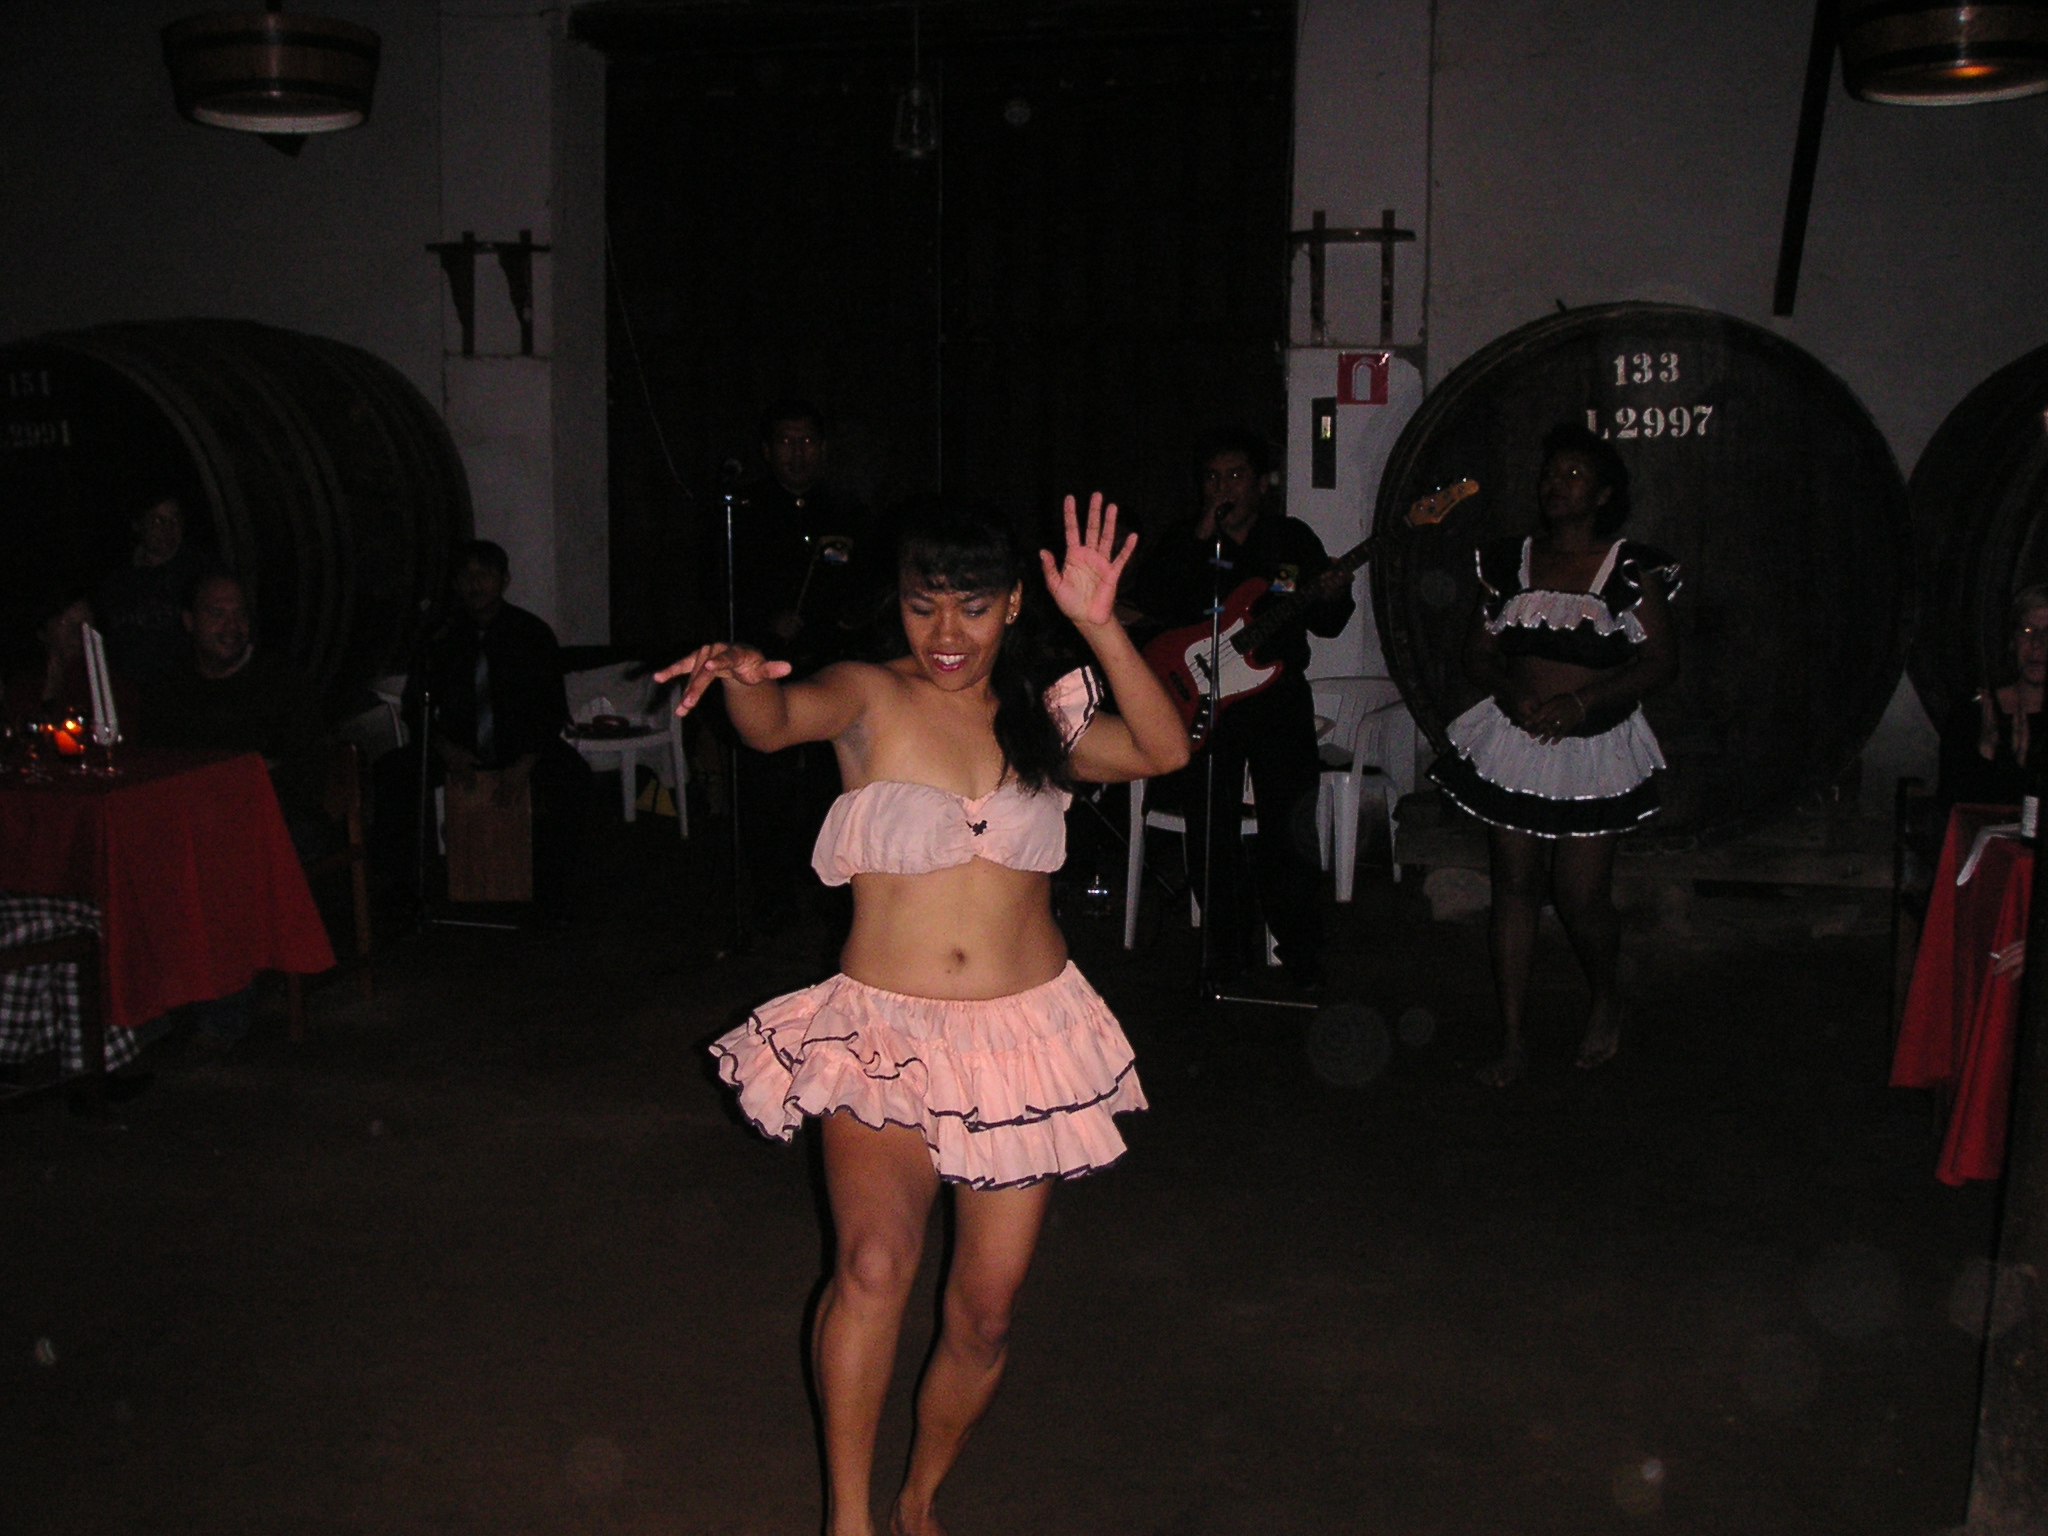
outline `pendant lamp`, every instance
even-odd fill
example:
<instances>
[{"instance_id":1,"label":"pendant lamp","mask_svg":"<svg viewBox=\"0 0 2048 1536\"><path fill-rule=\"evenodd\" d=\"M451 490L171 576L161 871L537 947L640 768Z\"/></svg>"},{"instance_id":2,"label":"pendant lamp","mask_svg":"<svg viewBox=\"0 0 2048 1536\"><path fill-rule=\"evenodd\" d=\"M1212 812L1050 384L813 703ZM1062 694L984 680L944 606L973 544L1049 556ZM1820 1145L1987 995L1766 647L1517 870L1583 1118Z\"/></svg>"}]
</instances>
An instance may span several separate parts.
<instances>
[{"instance_id":1,"label":"pendant lamp","mask_svg":"<svg viewBox=\"0 0 2048 1536\"><path fill-rule=\"evenodd\" d=\"M275 2L265 12L209 13L188 17L164 27L161 39L179 113L197 123L263 135L275 144L282 136L296 145L304 136L360 126L369 115L381 41L375 32L347 21L283 12Z\"/></svg>"},{"instance_id":2,"label":"pendant lamp","mask_svg":"<svg viewBox=\"0 0 2048 1536\"><path fill-rule=\"evenodd\" d=\"M896 105L892 136L892 147L897 155L911 161L922 161L934 157L939 150L940 129L938 96L923 81L921 71L921 6L913 1L913 82L900 94Z\"/></svg>"},{"instance_id":3,"label":"pendant lamp","mask_svg":"<svg viewBox=\"0 0 2048 1536\"><path fill-rule=\"evenodd\" d=\"M1918 106L1960 105L2004 101L2048 91L2048 0L1992 0L1988 3L1930 3L1926 0L1841 0L1840 35L1844 83L1850 94L1866 102Z\"/></svg>"},{"instance_id":4,"label":"pendant lamp","mask_svg":"<svg viewBox=\"0 0 2048 1536\"><path fill-rule=\"evenodd\" d=\"M1865 102L1919 106L1964 105L2009 100L2048 91L2048 0L1992 0L1988 3L1931 3L1927 0L1816 0L1801 114L1795 142L1772 313L1783 318L1793 313L1834 54L1840 48L1845 89Z\"/></svg>"}]
</instances>

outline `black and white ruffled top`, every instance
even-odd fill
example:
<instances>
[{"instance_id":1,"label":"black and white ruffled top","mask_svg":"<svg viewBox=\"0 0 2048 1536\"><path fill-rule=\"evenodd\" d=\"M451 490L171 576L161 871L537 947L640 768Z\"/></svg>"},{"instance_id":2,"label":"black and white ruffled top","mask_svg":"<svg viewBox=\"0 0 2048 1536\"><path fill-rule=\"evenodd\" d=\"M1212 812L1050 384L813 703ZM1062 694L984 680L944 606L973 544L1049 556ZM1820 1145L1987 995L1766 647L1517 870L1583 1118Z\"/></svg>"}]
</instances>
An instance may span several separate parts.
<instances>
[{"instance_id":1,"label":"black and white ruffled top","mask_svg":"<svg viewBox=\"0 0 2048 1536\"><path fill-rule=\"evenodd\" d=\"M1532 587L1530 575L1531 538L1499 540L1480 547L1475 556L1487 625L1505 655L1537 657L1596 669L1625 665L1646 636L1636 612L1647 577L1657 577L1668 599L1681 589L1680 568L1675 558L1652 546L1628 541L1614 542L1587 592Z\"/></svg>"}]
</instances>

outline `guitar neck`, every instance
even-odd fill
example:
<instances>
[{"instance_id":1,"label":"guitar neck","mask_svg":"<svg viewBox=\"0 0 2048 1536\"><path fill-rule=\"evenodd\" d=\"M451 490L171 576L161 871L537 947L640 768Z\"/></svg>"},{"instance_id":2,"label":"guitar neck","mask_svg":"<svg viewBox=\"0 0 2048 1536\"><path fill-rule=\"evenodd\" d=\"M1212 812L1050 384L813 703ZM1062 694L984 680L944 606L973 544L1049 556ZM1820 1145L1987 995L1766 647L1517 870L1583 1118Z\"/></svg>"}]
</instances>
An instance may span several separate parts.
<instances>
[{"instance_id":1,"label":"guitar neck","mask_svg":"<svg viewBox=\"0 0 2048 1536\"><path fill-rule=\"evenodd\" d=\"M1296 592L1240 631L1232 642L1241 654L1249 654L1257 650L1277 632L1318 600L1317 593L1305 588ZM1373 534L1333 561L1328 570L1342 572L1347 578L1372 557L1381 536Z\"/></svg>"}]
</instances>

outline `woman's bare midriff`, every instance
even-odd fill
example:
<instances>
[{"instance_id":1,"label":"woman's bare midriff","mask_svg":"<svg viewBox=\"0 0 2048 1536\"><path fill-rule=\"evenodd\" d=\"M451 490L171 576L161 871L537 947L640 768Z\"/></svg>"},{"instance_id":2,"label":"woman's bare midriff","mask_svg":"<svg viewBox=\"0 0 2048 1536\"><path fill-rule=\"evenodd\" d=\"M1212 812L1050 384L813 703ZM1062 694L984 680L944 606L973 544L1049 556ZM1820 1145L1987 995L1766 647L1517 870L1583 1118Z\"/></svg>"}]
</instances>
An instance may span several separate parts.
<instances>
[{"instance_id":1,"label":"woman's bare midriff","mask_svg":"<svg viewBox=\"0 0 2048 1536\"><path fill-rule=\"evenodd\" d=\"M1575 691L1607 675L1611 669L1596 669L1544 657L1517 656L1508 658L1506 672L1515 691L1532 693L1539 702Z\"/></svg>"},{"instance_id":2,"label":"woman's bare midriff","mask_svg":"<svg viewBox=\"0 0 2048 1536\"><path fill-rule=\"evenodd\" d=\"M854 877L855 919L841 958L842 972L872 987L916 996L969 1000L1009 996L1059 977L1067 962L1066 944L1051 915L1049 876L975 859L964 865L917 875L861 874Z\"/></svg>"}]
</instances>

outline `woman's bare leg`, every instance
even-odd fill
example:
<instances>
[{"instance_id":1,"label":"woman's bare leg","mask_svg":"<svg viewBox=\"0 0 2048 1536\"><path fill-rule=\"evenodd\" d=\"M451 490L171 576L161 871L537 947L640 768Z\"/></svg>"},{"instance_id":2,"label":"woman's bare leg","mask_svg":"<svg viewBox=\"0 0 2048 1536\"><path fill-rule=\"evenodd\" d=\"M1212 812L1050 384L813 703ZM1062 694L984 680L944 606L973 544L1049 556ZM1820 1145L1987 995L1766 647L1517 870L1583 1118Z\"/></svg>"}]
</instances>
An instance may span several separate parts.
<instances>
[{"instance_id":1,"label":"woman's bare leg","mask_svg":"<svg viewBox=\"0 0 2048 1536\"><path fill-rule=\"evenodd\" d=\"M821 1119L824 1166L836 1237L835 1268L819 1299L812 1330L812 1365L823 1413L827 1476L827 1536L873 1536L870 1484L878 1423L891 1376L902 1317L919 1265L925 1230L939 1182L923 1138L901 1125L872 1130L842 1111Z\"/></svg>"},{"instance_id":2,"label":"woman's bare leg","mask_svg":"<svg viewBox=\"0 0 2048 1536\"><path fill-rule=\"evenodd\" d=\"M1503 1087L1521 1075L1525 1062L1523 1026L1537 930L1545 891L1545 868L1548 841L1528 833L1497 827L1490 828L1492 902L1490 921L1490 946L1497 1000L1504 1030L1503 1053L1479 1073L1482 1083Z\"/></svg>"},{"instance_id":3,"label":"woman's bare leg","mask_svg":"<svg viewBox=\"0 0 2048 1536\"><path fill-rule=\"evenodd\" d=\"M943 1297L941 1330L918 1392L916 1436L904 1485L896 1504L891 1527L896 1536L943 1536L931 1508L935 1493L994 1394L1006 1361L1006 1342L1015 1299L1026 1275L1050 1197L1050 1180L1018 1188L979 1191L961 1187L956 1192L955 1246Z\"/></svg>"},{"instance_id":4,"label":"woman's bare leg","mask_svg":"<svg viewBox=\"0 0 2048 1536\"><path fill-rule=\"evenodd\" d=\"M1618 1048L1622 1017L1615 982L1621 927L1612 899L1612 873L1618 839L1615 835L1560 839L1554 862L1554 901L1590 985L1592 1001L1576 1065L1585 1068L1597 1067L1612 1058Z\"/></svg>"}]
</instances>

